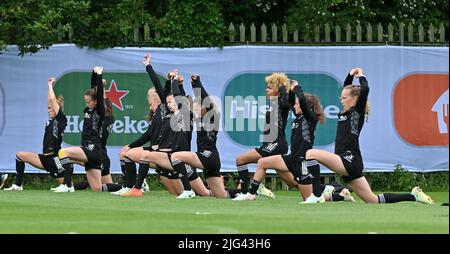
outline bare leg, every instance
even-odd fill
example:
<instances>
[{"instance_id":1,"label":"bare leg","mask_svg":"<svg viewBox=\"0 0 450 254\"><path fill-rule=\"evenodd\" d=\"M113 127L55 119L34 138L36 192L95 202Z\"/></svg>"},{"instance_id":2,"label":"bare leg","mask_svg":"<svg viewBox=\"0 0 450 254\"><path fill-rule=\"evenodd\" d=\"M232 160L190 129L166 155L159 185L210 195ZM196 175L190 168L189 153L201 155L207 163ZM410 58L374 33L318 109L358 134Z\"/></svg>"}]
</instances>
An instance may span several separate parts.
<instances>
[{"instance_id":1,"label":"bare leg","mask_svg":"<svg viewBox=\"0 0 450 254\"><path fill-rule=\"evenodd\" d=\"M182 183L180 179L169 179L170 182L172 187L177 195L180 195L184 190L184 188Z\"/></svg>"},{"instance_id":2,"label":"bare leg","mask_svg":"<svg viewBox=\"0 0 450 254\"><path fill-rule=\"evenodd\" d=\"M315 159L316 160L323 165L339 175L348 176L348 174L342 162L341 158L337 155L333 153L326 151L315 149L311 149L307 151L306 155L306 159L309 160Z\"/></svg>"},{"instance_id":3,"label":"bare leg","mask_svg":"<svg viewBox=\"0 0 450 254\"><path fill-rule=\"evenodd\" d=\"M312 192L312 184L305 185L303 184L298 184L295 180L293 175L290 171L288 172L276 170L278 174L286 184L290 187L297 187L304 201Z\"/></svg>"},{"instance_id":4,"label":"bare leg","mask_svg":"<svg viewBox=\"0 0 450 254\"><path fill-rule=\"evenodd\" d=\"M301 184L298 184L298 188L302 196L303 200L307 200L305 199L310 196L312 192L312 184L305 185Z\"/></svg>"},{"instance_id":5,"label":"bare leg","mask_svg":"<svg viewBox=\"0 0 450 254\"><path fill-rule=\"evenodd\" d=\"M175 152L177 153L173 153L171 157L173 161L174 160L179 160L183 162L192 166L192 167L204 169L204 167L198 157L196 153L192 152Z\"/></svg>"},{"instance_id":6,"label":"bare leg","mask_svg":"<svg viewBox=\"0 0 450 254\"><path fill-rule=\"evenodd\" d=\"M315 149L311 149L307 151L306 158L309 159L316 159L317 161L336 173L340 175L348 176L347 172L340 157L336 154L325 151ZM378 203L378 197L372 191L368 182L365 177L361 177L350 182L350 185L354 191L364 202L369 203Z\"/></svg>"},{"instance_id":7,"label":"bare leg","mask_svg":"<svg viewBox=\"0 0 450 254\"><path fill-rule=\"evenodd\" d=\"M204 169L204 167L197 155L196 153L192 152L177 152L173 154L172 155L172 161L174 161L178 160L183 162L195 168L199 168ZM190 186L196 194L200 196L207 197L209 196L209 191L204 184L203 181L199 178L193 181L188 180L187 177L181 180L185 181L183 185L187 185L186 181L189 181ZM182 164L177 164L176 166L178 171L183 170L184 170L184 165Z\"/></svg>"},{"instance_id":8,"label":"bare leg","mask_svg":"<svg viewBox=\"0 0 450 254\"><path fill-rule=\"evenodd\" d=\"M146 151L144 150L140 147L136 148L133 148L129 150L125 153L125 156L129 158L131 160L137 163L138 163L140 159L141 159L144 154L145 153L149 153L149 151Z\"/></svg>"},{"instance_id":9,"label":"bare leg","mask_svg":"<svg viewBox=\"0 0 450 254\"><path fill-rule=\"evenodd\" d=\"M210 177L206 180L210 189L213 193L216 198L227 198L227 193L223 187L222 179L219 177Z\"/></svg>"},{"instance_id":10,"label":"bare leg","mask_svg":"<svg viewBox=\"0 0 450 254\"><path fill-rule=\"evenodd\" d=\"M236 159L236 165L240 165L252 163L256 163L262 156L254 149L250 150L249 150L242 154L238 155L238 156Z\"/></svg>"},{"instance_id":11,"label":"bare leg","mask_svg":"<svg viewBox=\"0 0 450 254\"><path fill-rule=\"evenodd\" d=\"M236 159L236 163L237 169L239 176L240 188L242 191L242 193L246 193L248 190L249 183L250 181L249 177L249 173L247 164L252 163L256 163L262 156L254 149L253 149L239 155Z\"/></svg>"},{"instance_id":12,"label":"bare leg","mask_svg":"<svg viewBox=\"0 0 450 254\"><path fill-rule=\"evenodd\" d=\"M101 171L97 169L91 169L86 172L87 179L90 187L92 191L97 192L102 192L101 172Z\"/></svg>"},{"instance_id":13,"label":"bare leg","mask_svg":"<svg viewBox=\"0 0 450 254\"><path fill-rule=\"evenodd\" d=\"M102 184L108 184L113 183L111 174L107 174L109 175L101 176L101 180Z\"/></svg>"},{"instance_id":14,"label":"bare leg","mask_svg":"<svg viewBox=\"0 0 450 254\"><path fill-rule=\"evenodd\" d=\"M155 164L159 167L169 170L173 170L173 168L168 156L167 153L161 152L152 152L144 151L141 156L140 160Z\"/></svg>"},{"instance_id":15,"label":"bare leg","mask_svg":"<svg viewBox=\"0 0 450 254\"><path fill-rule=\"evenodd\" d=\"M16 153L16 155L19 159L26 163L28 163L34 167L36 168L43 169L45 169L44 168L39 158L38 154L30 152L20 152Z\"/></svg>"},{"instance_id":16,"label":"bare leg","mask_svg":"<svg viewBox=\"0 0 450 254\"><path fill-rule=\"evenodd\" d=\"M172 185L171 180L164 176L159 176L161 181L164 185L170 194L178 194L175 190L173 186Z\"/></svg>"},{"instance_id":17,"label":"bare leg","mask_svg":"<svg viewBox=\"0 0 450 254\"><path fill-rule=\"evenodd\" d=\"M282 155L274 155L276 156L271 156L264 158L259 159L257 163L257 168L250 186L249 193L255 195L260 187L260 183L265 179L266 175L266 170L270 168L275 169L280 173L289 173L289 172L281 156Z\"/></svg>"},{"instance_id":18,"label":"bare leg","mask_svg":"<svg viewBox=\"0 0 450 254\"><path fill-rule=\"evenodd\" d=\"M194 192L198 195L202 197L209 197L209 191L204 184L201 178L199 176L198 178L192 181L190 181L190 184Z\"/></svg>"},{"instance_id":19,"label":"bare leg","mask_svg":"<svg viewBox=\"0 0 450 254\"><path fill-rule=\"evenodd\" d=\"M350 185L353 190L364 202L369 203L378 203L378 196L373 193L370 186L365 177L360 177L360 178L350 181Z\"/></svg>"}]
</instances>

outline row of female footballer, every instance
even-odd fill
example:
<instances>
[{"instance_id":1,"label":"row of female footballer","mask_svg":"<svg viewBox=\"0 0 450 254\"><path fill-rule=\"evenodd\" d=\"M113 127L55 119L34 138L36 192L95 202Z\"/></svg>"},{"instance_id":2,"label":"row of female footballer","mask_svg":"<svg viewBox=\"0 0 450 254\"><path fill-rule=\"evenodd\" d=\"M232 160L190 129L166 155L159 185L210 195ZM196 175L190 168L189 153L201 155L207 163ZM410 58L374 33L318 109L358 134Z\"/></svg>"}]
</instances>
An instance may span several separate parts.
<instances>
[{"instance_id":1,"label":"row of female footballer","mask_svg":"<svg viewBox=\"0 0 450 254\"><path fill-rule=\"evenodd\" d=\"M95 67L92 73L90 89L84 93L85 108L80 147L60 148L67 123L67 119L63 111L63 98L54 94L55 78L48 78L48 120L45 129L42 154L23 152L16 152L16 176L14 185L4 190L22 191L25 163L47 171L58 180L59 186L50 190L57 192L73 192L77 189L90 188L93 192L107 191L119 196L139 197L147 190L146 177L150 167L155 169L168 191L180 198L204 197L229 198L239 201L246 200L256 200L257 195L275 198L275 194L263 185L267 169L274 169L287 185L298 188L303 199L302 204L344 201L354 202L352 191L366 203L391 203L403 201L415 201L432 204L433 200L418 187L414 187L410 193L390 193L374 194L363 173L364 166L359 144L359 137L370 110L367 102L369 91L368 81L361 68L350 69L344 82L341 94L342 111L338 116L334 153L313 148L317 123L324 123L324 113L319 99L316 95L304 92L298 81L290 81L284 73L273 73L266 77L266 95L270 102L265 117L264 140L261 146L247 151L237 156L236 165L239 176L239 183L236 189L225 188L220 172L221 166L220 155L216 145L220 121L219 109L210 98L198 74L193 74L190 81L194 96L187 95L184 89L184 77L175 70L169 72L163 87L151 64L151 56L147 53L142 61L154 86L148 90L147 97L149 108L149 126L145 133L138 139L122 148L120 152L120 166L125 179L121 185L113 183L110 172L110 162L106 147L108 137L114 123L112 103L106 96L102 67ZM320 163L342 177L348 187L325 185L320 182ZM85 167L87 182L72 184L72 178L74 162ZM285 131L291 109L296 117L292 124L290 154ZM191 139L194 128L197 133L197 152L191 152ZM250 180L247 164L257 163L255 174ZM195 169L202 169L206 183L198 176ZM354 78L359 78L359 85L352 84ZM5 183L7 176L3 175L1 185Z\"/></svg>"}]
</instances>

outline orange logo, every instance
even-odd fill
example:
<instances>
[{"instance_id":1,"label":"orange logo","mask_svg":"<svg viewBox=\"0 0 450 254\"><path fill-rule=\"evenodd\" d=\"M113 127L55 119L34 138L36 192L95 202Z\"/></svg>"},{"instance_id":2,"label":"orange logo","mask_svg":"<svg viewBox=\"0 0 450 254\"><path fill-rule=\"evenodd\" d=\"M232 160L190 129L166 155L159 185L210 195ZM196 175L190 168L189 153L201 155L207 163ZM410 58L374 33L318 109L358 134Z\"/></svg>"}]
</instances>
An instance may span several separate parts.
<instances>
[{"instance_id":1,"label":"orange logo","mask_svg":"<svg viewBox=\"0 0 450 254\"><path fill-rule=\"evenodd\" d=\"M407 76L399 81L394 91L393 103L394 119L395 126L399 135L408 143L419 146L449 146L449 74L413 74Z\"/></svg>"}]
</instances>

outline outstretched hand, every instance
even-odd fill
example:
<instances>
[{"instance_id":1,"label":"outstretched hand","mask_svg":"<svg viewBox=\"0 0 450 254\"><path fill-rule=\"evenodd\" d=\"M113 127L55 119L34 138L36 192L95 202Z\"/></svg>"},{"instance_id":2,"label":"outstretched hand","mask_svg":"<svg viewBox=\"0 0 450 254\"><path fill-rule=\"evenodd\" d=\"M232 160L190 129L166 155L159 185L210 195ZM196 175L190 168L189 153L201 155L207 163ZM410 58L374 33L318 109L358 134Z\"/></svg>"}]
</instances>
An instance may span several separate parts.
<instances>
[{"instance_id":1,"label":"outstretched hand","mask_svg":"<svg viewBox=\"0 0 450 254\"><path fill-rule=\"evenodd\" d=\"M349 74L352 76L354 76L358 74L358 68L355 68L351 69L351 70Z\"/></svg>"},{"instance_id":2,"label":"outstretched hand","mask_svg":"<svg viewBox=\"0 0 450 254\"><path fill-rule=\"evenodd\" d=\"M54 77L50 77L48 80L48 85L51 85L53 88L56 82L56 78Z\"/></svg>"},{"instance_id":3,"label":"outstretched hand","mask_svg":"<svg viewBox=\"0 0 450 254\"><path fill-rule=\"evenodd\" d=\"M94 66L94 73L100 74L101 75L103 71L103 69L105 68L96 66L95 68Z\"/></svg>"},{"instance_id":4,"label":"outstretched hand","mask_svg":"<svg viewBox=\"0 0 450 254\"><path fill-rule=\"evenodd\" d=\"M200 81L200 76L198 74L194 73L191 77L191 84L193 84L197 81Z\"/></svg>"},{"instance_id":5,"label":"outstretched hand","mask_svg":"<svg viewBox=\"0 0 450 254\"><path fill-rule=\"evenodd\" d=\"M179 84L183 84L184 78L182 75L177 75L176 78Z\"/></svg>"},{"instance_id":6,"label":"outstretched hand","mask_svg":"<svg viewBox=\"0 0 450 254\"><path fill-rule=\"evenodd\" d=\"M150 53L147 53L144 57L144 58L142 62L145 66L149 65L150 63L151 57Z\"/></svg>"},{"instance_id":7,"label":"outstretched hand","mask_svg":"<svg viewBox=\"0 0 450 254\"><path fill-rule=\"evenodd\" d=\"M359 78L359 77L364 75L363 72L362 68L358 68L360 67L356 68L357 70L357 75L356 73L355 77Z\"/></svg>"},{"instance_id":8,"label":"outstretched hand","mask_svg":"<svg viewBox=\"0 0 450 254\"><path fill-rule=\"evenodd\" d=\"M169 71L167 74L167 76L168 80L172 80L174 77L178 75L178 69L176 69Z\"/></svg>"},{"instance_id":9,"label":"outstretched hand","mask_svg":"<svg viewBox=\"0 0 450 254\"><path fill-rule=\"evenodd\" d=\"M296 80L292 80L291 87L291 91L294 91L295 87L298 86L299 86L298 81Z\"/></svg>"}]
</instances>

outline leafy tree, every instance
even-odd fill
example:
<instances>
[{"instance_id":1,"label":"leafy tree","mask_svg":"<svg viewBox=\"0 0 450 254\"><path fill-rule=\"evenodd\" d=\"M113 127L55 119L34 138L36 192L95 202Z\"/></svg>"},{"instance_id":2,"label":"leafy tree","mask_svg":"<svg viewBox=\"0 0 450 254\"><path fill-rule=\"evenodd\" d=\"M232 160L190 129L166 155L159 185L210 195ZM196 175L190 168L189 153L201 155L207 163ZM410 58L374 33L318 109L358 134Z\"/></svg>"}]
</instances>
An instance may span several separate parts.
<instances>
[{"instance_id":1,"label":"leafy tree","mask_svg":"<svg viewBox=\"0 0 450 254\"><path fill-rule=\"evenodd\" d=\"M222 14L227 25L231 23L238 24L244 23L246 25L253 23L257 25L264 23L267 25L273 23L280 24L284 22L284 18L287 14L287 11L295 5L297 1L287 0L250 0L246 1L230 0L219 1Z\"/></svg>"},{"instance_id":2,"label":"leafy tree","mask_svg":"<svg viewBox=\"0 0 450 254\"><path fill-rule=\"evenodd\" d=\"M181 1L169 0L169 9L165 17L158 21L157 30L160 34L159 39L154 39L153 43L158 46L175 47L210 47L221 46L225 43L223 37L225 29L224 22L220 13L219 8L217 3L213 1L203 0L187 0Z\"/></svg>"},{"instance_id":3,"label":"leafy tree","mask_svg":"<svg viewBox=\"0 0 450 254\"><path fill-rule=\"evenodd\" d=\"M0 48L6 43L12 43L17 44L21 55L28 53L35 53L41 49L46 49L54 43L57 39L57 33L55 29L59 23L65 25L72 21L77 19L81 16L80 13L85 13L88 5L85 1L69 0L70 1L47 0L30 0L17 2L12 0L5 0L0 6L0 39Z\"/></svg>"},{"instance_id":4,"label":"leafy tree","mask_svg":"<svg viewBox=\"0 0 450 254\"><path fill-rule=\"evenodd\" d=\"M35 53L42 49L46 49L58 40L57 28L60 23L64 31L73 30L72 42L81 47L103 48L117 46L125 46L134 44L133 33L136 24L142 28L143 24L148 23L152 32L157 32L160 36L144 43L149 46L176 47L215 47L224 45L224 36L226 36L226 27L232 22L236 25L243 23L247 25L253 23L258 26L263 23L267 25L287 23L290 30L299 29L305 34L305 25L327 24L334 25L380 23L385 26L389 23L395 24L399 22L410 23L408 22L421 23L425 26L431 24L438 25L442 22L448 27L448 0L382 0L378 1L362 0L250 0L246 1L228 0L118 0L104 0L100 1L84 0L21 0L1 0L0 5L0 54L8 44L17 44L21 55Z\"/></svg>"}]
</instances>

